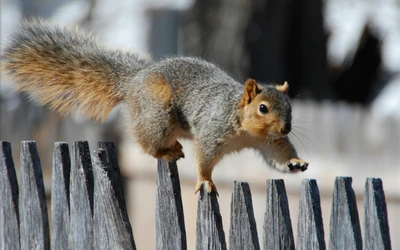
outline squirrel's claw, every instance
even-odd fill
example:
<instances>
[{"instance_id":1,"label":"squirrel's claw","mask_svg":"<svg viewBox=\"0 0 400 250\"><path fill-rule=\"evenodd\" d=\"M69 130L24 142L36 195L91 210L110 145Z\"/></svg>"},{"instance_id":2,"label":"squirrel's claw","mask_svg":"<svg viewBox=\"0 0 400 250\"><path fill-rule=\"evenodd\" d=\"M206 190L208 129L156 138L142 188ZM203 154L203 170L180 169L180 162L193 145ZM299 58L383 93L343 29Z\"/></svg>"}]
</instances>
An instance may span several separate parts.
<instances>
[{"instance_id":1,"label":"squirrel's claw","mask_svg":"<svg viewBox=\"0 0 400 250\"><path fill-rule=\"evenodd\" d=\"M290 171L293 172L298 172L299 170L303 172L307 170L309 163L304 161L304 160L296 158L293 158L287 162L287 165Z\"/></svg>"},{"instance_id":2,"label":"squirrel's claw","mask_svg":"<svg viewBox=\"0 0 400 250\"><path fill-rule=\"evenodd\" d=\"M208 181L199 181L196 186L196 189L195 194L196 194L203 188L203 184L205 185L207 193L215 192L218 197L219 195L217 191L217 189L214 183L210 180Z\"/></svg>"}]
</instances>

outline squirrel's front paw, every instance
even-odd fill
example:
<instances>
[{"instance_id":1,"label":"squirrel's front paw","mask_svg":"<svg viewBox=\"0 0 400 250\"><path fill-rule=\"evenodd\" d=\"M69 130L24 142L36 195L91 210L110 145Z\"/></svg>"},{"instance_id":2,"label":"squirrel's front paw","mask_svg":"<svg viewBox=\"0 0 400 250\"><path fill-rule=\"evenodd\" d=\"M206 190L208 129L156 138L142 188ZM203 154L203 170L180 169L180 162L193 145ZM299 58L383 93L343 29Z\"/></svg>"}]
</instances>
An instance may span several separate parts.
<instances>
[{"instance_id":1,"label":"squirrel's front paw","mask_svg":"<svg viewBox=\"0 0 400 250\"><path fill-rule=\"evenodd\" d=\"M205 186L208 194L209 193L214 192L218 195L217 189L215 185L212 180L206 180L202 181L199 181L196 186L196 189L195 194L201 190L203 186L203 183Z\"/></svg>"},{"instance_id":2,"label":"squirrel's front paw","mask_svg":"<svg viewBox=\"0 0 400 250\"><path fill-rule=\"evenodd\" d=\"M297 158L292 158L286 164L290 171L291 172L295 172L302 171L302 172L307 170L309 163L304 161L304 160Z\"/></svg>"}]
</instances>

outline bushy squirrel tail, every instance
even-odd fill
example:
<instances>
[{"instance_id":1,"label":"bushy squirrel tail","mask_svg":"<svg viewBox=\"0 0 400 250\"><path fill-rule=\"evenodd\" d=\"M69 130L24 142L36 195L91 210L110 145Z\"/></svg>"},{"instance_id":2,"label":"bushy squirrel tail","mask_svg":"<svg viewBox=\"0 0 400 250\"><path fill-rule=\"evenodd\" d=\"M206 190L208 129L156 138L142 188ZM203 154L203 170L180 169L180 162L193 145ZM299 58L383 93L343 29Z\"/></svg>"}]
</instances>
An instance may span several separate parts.
<instances>
[{"instance_id":1,"label":"bushy squirrel tail","mask_svg":"<svg viewBox=\"0 0 400 250\"><path fill-rule=\"evenodd\" d=\"M21 28L13 35L10 42L6 44L2 58L2 69L17 83L16 87L19 91L27 93L30 97L42 105L48 105L52 109L65 115L76 109L89 117L89 118L102 121L117 104L123 101L127 85L138 71L150 63L150 59L140 59L136 54L114 50L108 50L97 44L96 40L80 31L52 26L40 20L31 20L23 23Z\"/></svg>"}]
</instances>

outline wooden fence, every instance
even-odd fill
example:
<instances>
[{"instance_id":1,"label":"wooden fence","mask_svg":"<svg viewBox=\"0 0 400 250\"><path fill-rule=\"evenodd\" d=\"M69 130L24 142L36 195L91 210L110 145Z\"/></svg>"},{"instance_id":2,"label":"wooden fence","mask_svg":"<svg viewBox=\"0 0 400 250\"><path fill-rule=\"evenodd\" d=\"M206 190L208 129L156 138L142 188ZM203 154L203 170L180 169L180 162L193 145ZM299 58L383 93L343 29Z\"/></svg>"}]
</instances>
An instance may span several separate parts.
<instances>
[{"instance_id":1,"label":"wooden fence","mask_svg":"<svg viewBox=\"0 0 400 250\"><path fill-rule=\"evenodd\" d=\"M72 147L71 163L68 144L64 143L56 143L53 155L53 163L51 211L51 226L49 223L41 167L35 141L26 141L21 143L20 180L18 184L9 142L1 141L0 149L0 249L136 249L133 235L126 208L121 178L114 145L107 142L98 142L98 148L90 154L88 142L75 142ZM352 190L352 177L336 177L334 188L330 222L329 249L391 249L386 203L381 179L371 178L366 179L364 205L364 236L361 232L355 194ZM279 179L266 181L266 209L264 218L263 249L326 249L319 192L316 180L310 179L303 180L299 208L298 232L296 242L293 233L284 181ZM156 249L187 249L186 235L180 185L177 165L159 161L158 168L156 203ZM229 249L261 249L253 212L251 191L249 185L243 182L234 182L231 204L231 220L229 232ZM217 198L215 194L209 195L202 189L198 198L197 232L196 249L226 249L227 245Z\"/></svg>"}]
</instances>

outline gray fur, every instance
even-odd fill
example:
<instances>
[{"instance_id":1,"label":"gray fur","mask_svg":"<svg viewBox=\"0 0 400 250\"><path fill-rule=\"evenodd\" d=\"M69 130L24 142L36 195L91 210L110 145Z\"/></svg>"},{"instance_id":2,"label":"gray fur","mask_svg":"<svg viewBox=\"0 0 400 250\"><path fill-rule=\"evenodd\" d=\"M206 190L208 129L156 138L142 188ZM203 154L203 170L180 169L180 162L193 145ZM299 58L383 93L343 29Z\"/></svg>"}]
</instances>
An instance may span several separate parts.
<instances>
[{"instance_id":1,"label":"gray fur","mask_svg":"<svg viewBox=\"0 0 400 250\"><path fill-rule=\"evenodd\" d=\"M111 89L105 98L115 97L118 101L125 103L129 114L129 125L139 142L147 153L158 157L160 150L171 149L178 144L176 139L180 137L194 138L199 182L208 182L208 190L213 189L210 173L217 162L225 155L246 147L251 147L259 151L265 160L281 171L305 170L308 164L297 157L296 152L286 136L280 135L272 138L257 137L244 129L241 114L244 109L241 100L245 90L244 85L236 81L215 65L196 57L171 57L155 61L141 58L132 53L110 50L99 46L95 40L79 32L48 25L41 21L23 22L21 30L15 33L11 42L6 47L3 59L7 60L8 72L23 82L29 82L42 72L33 72L16 77L23 67L20 63L13 64L14 54L22 55L27 54L40 55L38 60L51 60L67 78L74 77L73 71L93 73L94 80L89 84L103 84L106 90ZM275 86L261 84L261 98L272 106L268 107L280 123L291 124L291 106L287 95L277 90ZM86 87L87 82L75 80L74 84ZM83 71L79 71L82 65L89 66ZM40 95L40 91L33 91L32 95ZM280 139L280 146L272 145ZM104 97L96 92L95 96ZM57 81L49 84L57 85ZM69 93L64 93L70 98Z\"/></svg>"}]
</instances>

